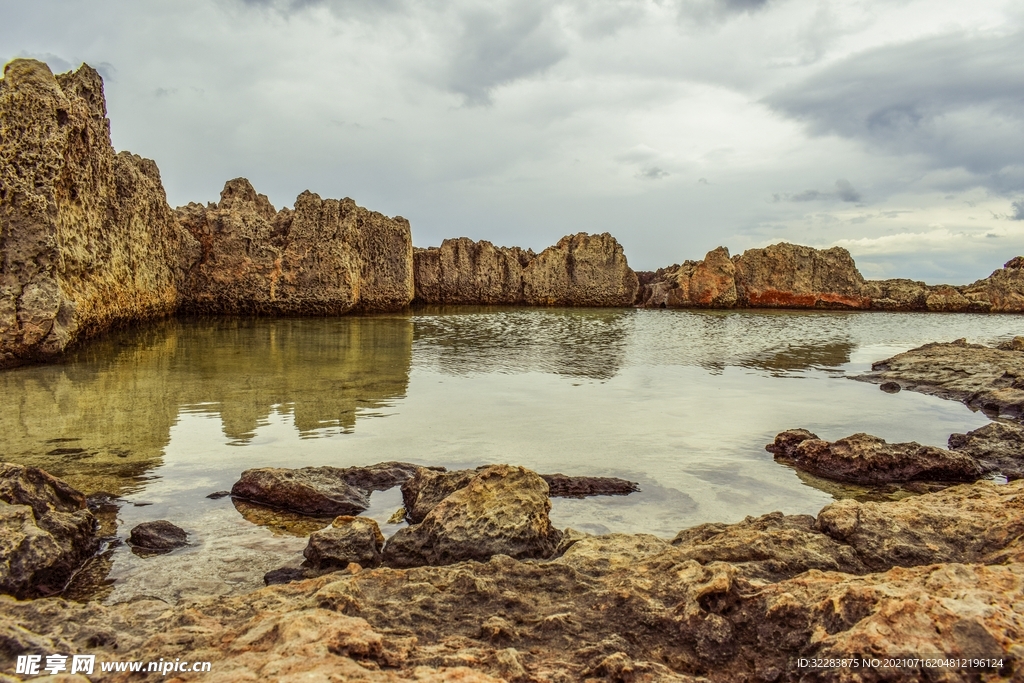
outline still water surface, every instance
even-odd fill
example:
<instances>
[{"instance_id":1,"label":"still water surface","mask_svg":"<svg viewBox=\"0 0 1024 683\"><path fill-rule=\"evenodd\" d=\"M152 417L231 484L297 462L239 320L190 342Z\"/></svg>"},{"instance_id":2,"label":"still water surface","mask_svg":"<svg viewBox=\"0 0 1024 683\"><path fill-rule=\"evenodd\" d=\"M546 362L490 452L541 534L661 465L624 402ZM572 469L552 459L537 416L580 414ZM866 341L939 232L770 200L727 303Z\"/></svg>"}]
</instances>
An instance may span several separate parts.
<instances>
[{"instance_id":1,"label":"still water surface","mask_svg":"<svg viewBox=\"0 0 1024 683\"><path fill-rule=\"evenodd\" d=\"M112 602L145 593L170 600L253 589L269 569L298 562L312 523L206 495L230 488L243 469L254 467L349 466L396 460L458 468L509 462L546 473L616 476L640 482L641 494L553 501L553 522L589 532L647 532L669 537L682 528L709 521L730 522L776 510L813 514L843 493L774 462L763 446L783 429L804 427L829 440L864 431L888 439L944 446L950 433L980 428L988 418L959 404L905 391L892 396L851 378L879 360L926 342L957 339L991 344L1024 332L1024 320L1015 316L817 312L708 312L624 310L454 308L417 310L410 314L328 319L244 319L174 320L110 336L79 351L62 364L0 372L0 429L4 459L43 467L90 494L104 491L123 500L114 516L121 539L139 522L166 518L190 532L191 547L161 557L138 558L124 546L114 547L103 567L107 585L99 595ZM399 491L374 493L371 511L387 536L398 528L385 521L402 504Z\"/></svg>"}]
</instances>

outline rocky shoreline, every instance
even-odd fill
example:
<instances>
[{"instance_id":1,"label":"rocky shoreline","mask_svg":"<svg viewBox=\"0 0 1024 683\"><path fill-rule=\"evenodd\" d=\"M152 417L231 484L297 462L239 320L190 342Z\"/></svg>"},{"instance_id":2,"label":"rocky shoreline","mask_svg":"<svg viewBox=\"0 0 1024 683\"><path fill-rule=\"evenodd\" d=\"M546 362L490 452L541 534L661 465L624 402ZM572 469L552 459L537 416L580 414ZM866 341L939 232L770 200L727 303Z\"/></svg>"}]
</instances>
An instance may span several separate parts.
<instances>
[{"instance_id":1,"label":"rocky shoreline","mask_svg":"<svg viewBox=\"0 0 1024 683\"><path fill-rule=\"evenodd\" d=\"M298 195L293 208L276 209L242 177L227 181L216 204L169 207L156 163L112 148L101 77L89 65L55 77L44 63L19 58L6 65L0 90L0 368L59 359L68 348L110 329L179 313L222 315L333 315L395 311L413 304L695 308L773 308L1024 313L1024 256L1012 259L989 277L966 286L934 285L908 280L866 281L846 249L821 249L782 243L732 256L724 246L711 251L704 258L650 272L633 272L617 239L608 234L573 234L541 252L461 238L446 240L438 247L414 250L410 221L366 210L350 199L325 199L308 191Z\"/></svg>"}]
</instances>

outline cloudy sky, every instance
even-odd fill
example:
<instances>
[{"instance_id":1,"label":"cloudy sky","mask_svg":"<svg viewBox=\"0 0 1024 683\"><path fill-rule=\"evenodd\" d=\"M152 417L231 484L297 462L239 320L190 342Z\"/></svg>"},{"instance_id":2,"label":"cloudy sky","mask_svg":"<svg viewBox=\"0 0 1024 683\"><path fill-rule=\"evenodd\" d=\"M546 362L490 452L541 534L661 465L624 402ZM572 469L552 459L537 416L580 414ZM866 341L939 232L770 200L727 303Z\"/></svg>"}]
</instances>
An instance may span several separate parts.
<instances>
[{"instance_id":1,"label":"cloudy sky","mask_svg":"<svg viewBox=\"0 0 1024 683\"><path fill-rule=\"evenodd\" d=\"M574 231L611 232L623 244L632 267L645 270L696 257L723 243L734 253L780 241L849 248L867 277L908 277L961 284L986 275L1012 256L1024 253L1024 3L1017 1L887 0L517 0L150 0L146 2L2 0L0 59L34 56L61 72L86 61L104 73L114 145L157 160L171 204L216 200L225 180L245 175L278 206L289 205L304 188L329 197L350 196L366 207L410 219L418 247L458 235L539 249Z\"/></svg>"}]
</instances>

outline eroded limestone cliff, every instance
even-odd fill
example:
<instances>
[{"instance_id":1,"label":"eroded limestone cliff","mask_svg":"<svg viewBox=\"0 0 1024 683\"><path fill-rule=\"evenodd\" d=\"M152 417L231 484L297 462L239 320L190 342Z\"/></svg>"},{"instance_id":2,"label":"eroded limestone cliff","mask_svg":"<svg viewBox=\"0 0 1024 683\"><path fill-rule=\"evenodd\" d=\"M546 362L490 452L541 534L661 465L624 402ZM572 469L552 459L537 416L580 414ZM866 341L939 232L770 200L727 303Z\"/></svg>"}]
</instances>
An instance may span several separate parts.
<instances>
[{"instance_id":1,"label":"eroded limestone cliff","mask_svg":"<svg viewBox=\"0 0 1024 683\"><path fill-rule=\"evenodd\" d=\"M178 224L168 206L156 163L127 152L115 153L111 143L102 80L97 72L87 65L55 77L43 62L20 58L6 65L0 85L0 367L53 358L75 342L119 324L168 315L176 309L186 268L197 255L198 244Z\"/></svg>"}]
</instances>

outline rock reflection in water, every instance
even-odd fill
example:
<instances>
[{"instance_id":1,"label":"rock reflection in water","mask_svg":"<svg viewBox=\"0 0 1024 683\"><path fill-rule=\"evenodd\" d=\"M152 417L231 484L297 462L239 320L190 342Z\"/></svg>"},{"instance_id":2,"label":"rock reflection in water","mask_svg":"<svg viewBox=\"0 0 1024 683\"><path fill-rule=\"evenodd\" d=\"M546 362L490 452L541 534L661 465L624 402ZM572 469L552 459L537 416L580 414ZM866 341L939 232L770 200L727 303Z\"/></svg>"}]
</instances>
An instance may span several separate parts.
<instances>
[{"instance_id":1,"label":"rock reflection in water","mask_svg":"<svg viewBox=\"0 0 1024 683\"><path fill-rule=\"evenodd\" d=\"M606 380L614 377L623 364L634 318L633 311L626 309L518 309L464 306L460 307L429 307L418 309L414 317L417 366L435 368L447 374L458 375L499 372L510 373L543 372L594 380Z\"/></svg>"},{"instance_id":2,"label":"rock reflection in water","mask_svg":"<svg viewBox=\"0 0 1024 683\"><path fill-rule=\"evenodd\" d=\"M75 353L64 364L21 368L0 373L0 430L4 434L5 460L44 468L87 493L102 491L124 496L140 489L151 470L160 465L170 431L182 410L220 416L226 436L244 444L273 411L291 413L300 435L310 436L327 427L351 432L359 414L387 407L407 391L412 349L412 325L407 317L374 316L330 319L218 319L210 321L167 321L110 336Z\"/></svg>"}]
</instances>

